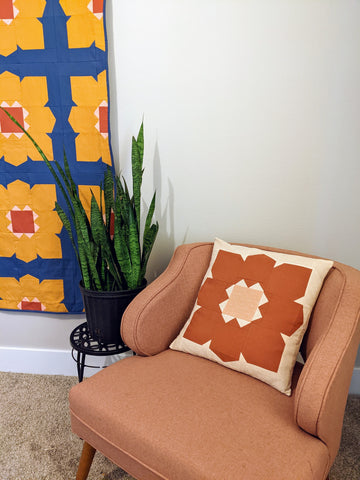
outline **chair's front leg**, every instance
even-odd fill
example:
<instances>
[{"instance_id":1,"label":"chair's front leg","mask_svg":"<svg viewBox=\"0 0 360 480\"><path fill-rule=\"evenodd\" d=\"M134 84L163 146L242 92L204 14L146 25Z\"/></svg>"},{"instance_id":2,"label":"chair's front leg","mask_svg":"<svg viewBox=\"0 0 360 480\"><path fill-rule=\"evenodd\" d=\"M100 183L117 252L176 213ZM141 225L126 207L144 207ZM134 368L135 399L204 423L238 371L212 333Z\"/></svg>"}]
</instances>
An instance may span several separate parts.
<instances>
[{"instance_id":1,"label":"chair's front leg","mask_svg":"<svg viewBox=\"0 0 360 480\"><path fill-rule=\"evenodd\" d=\"M76 477L76 480L86 480L91 466L96 449L86 442L84 440L83 448L80 460Z\"/></svg>"}]
</instances>

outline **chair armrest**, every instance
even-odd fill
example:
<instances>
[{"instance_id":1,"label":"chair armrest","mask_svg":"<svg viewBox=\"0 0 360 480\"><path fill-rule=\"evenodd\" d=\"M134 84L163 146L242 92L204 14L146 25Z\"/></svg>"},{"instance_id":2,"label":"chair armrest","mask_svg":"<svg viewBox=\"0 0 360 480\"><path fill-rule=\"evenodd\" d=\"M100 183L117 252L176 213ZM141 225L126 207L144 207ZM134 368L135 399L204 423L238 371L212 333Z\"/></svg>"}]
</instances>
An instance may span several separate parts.
<instances>
[{"instance_id":1,"label":"chair armrest","mask_svg":"<svg viewBox=\"0 0 360 480\"><path fill-rule=\"evenodd\" d=\"M360 304L360 272L350 267L335 262L331 277L325 282L329 282L325 299L319 300L326 305L328 299L334 301L334 296L338 299L333 311L326 319L326 327L317 340L307 360L300 376L295 395L295 418L298 424L302 429L324 441L329 450L329 457L330 465L334 460L340 444L343 419L353 368L360 339L360 324L359 320Z\"/></svg>"},{"instance_id":2,"label":"chair armrest","mask_svg":"<svg viewBox=\"0 0 360 480\"><path fill-rule=\"evenodd\" d=\"M121 324L121 334L124 341L133 351L140 355L147 356L154 355L166 349L179 332L189 316L193 307L204 275L209 264L213 243L195 243L180 246L176 250L166 270L133 300L124 313Z\"/></svg>"}]
</instances>

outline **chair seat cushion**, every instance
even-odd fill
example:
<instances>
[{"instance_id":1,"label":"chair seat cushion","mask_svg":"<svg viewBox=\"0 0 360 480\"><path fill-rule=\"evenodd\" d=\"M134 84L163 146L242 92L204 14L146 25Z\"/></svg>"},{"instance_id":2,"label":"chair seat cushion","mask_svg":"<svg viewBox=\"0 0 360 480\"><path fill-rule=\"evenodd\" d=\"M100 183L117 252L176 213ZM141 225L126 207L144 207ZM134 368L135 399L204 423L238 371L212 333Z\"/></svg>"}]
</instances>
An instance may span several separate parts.
<instances>
[{"instance_id":1,"label":"chair seat cushion","mask_svg":"<svg viewBox=\"0 0 360 480\"><path fill-rule=\"evenodd\" d=\"M172 350L167 350L153 357L131 357L116 363L74 387L70 393L70 405L73 431L121 467L140 480L166 479L171 480L290 480L320 480L326 477L329 459L327 449L324 443L300 429L294 421L293 408L294 396L287 397L264 383L245 374L239 373L203 358Z\"/></svg>"}]
</instances>

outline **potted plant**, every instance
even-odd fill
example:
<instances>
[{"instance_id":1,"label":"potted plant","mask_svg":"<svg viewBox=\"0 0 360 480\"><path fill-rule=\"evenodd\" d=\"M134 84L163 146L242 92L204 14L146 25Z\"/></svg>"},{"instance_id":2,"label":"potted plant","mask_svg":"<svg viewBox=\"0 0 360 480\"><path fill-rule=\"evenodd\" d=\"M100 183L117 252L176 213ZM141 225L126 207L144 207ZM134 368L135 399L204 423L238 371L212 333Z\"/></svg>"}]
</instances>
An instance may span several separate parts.
<instances>
[{"instance_id":1,"label":"potted plant","mask_svg":"<svg viewBox=\"0 0 360 480\"><path fill-rule=\"evenodd\" d=\"M137 138L132 138L131 162L132 166L132 196L124 178L119 175L114 176L110 168L105 171L103 181L100 187L100 202L98 203L92 191L89 216L79 196L77 186L73 180L68 162L64 151L64 168L56 160L50 162L40 147L30 134L24 129L10 113L2 109L10 118L29 138L47 165L64 197L67 209L56 201L55 208L72 243L82 276L80 287L84 302L86 317L90 334L101 343L122 343L120 332L121 317L128 304L146 285L145 277L148 260L158 232L158 222L152 223L155 207L156 191L154 194L147 212L144 226L141 233L141 189L143 174L144 135L142 123Z\"/></svg>"}]
</instances>

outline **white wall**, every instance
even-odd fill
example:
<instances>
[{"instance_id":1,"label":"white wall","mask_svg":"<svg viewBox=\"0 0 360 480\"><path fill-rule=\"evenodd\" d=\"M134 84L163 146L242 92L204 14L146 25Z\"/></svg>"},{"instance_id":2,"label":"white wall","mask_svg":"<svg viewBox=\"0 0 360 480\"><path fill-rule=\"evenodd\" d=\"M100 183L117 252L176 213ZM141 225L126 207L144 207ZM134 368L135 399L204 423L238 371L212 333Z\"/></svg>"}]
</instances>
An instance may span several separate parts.
<instances>
[{"instance_id":1,"label":"white wall","mask_svg":"<svg viewBox=\"0 0 360 480\"><path fill-rule=\"evenodd\" d=\"M360 269L359 239L360 235L359 183L360 173L360 3L355 0L107 0L107 16L109 47L112 143L117 165L127 175L129 170L131 134L136 134L144 114L146 141L144 195L149 202L153 189L157 189L160 232L150 266L150 280L165 267L175 246L184 242L212 240L216 235L228 241L250 242L288 248L329 257ZM0 346L12 345L18 341L23 346L62 349L68 348L68 333L80 321L76 318L6 313L0 314Z\"/></svg>"}]
</instances>

